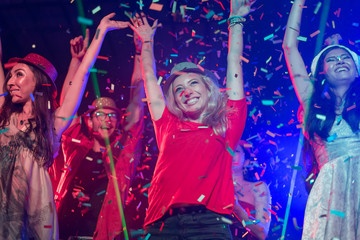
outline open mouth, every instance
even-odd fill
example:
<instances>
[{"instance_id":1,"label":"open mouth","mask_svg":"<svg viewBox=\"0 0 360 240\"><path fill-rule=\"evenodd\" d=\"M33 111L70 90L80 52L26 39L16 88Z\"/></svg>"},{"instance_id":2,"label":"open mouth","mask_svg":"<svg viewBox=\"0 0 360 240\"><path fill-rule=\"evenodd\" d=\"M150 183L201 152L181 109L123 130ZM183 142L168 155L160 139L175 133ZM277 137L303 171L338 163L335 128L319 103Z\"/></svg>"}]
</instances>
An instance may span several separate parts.
<instances>
[{"instance_id":1,"label":"open mouth","mask_svg":"<svg viewBox=\"0 0 360 240\"><path fill-rule=\"evenodd\" d=\"M197 97L193 98L192 98L185 101L185 104L192 105L196 104L199 100L199 98Z\"/></svg>"},{"instance_id":2,"label":"open mouth","mask_svg":"<svg viewBox=\"0 0 360 240\"><path fill-rule=\"evenodd\" d=\"M12 94L15 92L19 92L19 90L17 89L13 89L9 90L9 93Z\"/></svg>"},{"instance_id":3,"label":"open mouth","mask_svg":"<svg viewBox=\"0 0 360 240\"><path fill-rule=\"evenodd\" d=\"M345 66L343 66L338 68L334 71L338 73L339 72L349 71L349 68Z\"/></svg>"}]
</instances>

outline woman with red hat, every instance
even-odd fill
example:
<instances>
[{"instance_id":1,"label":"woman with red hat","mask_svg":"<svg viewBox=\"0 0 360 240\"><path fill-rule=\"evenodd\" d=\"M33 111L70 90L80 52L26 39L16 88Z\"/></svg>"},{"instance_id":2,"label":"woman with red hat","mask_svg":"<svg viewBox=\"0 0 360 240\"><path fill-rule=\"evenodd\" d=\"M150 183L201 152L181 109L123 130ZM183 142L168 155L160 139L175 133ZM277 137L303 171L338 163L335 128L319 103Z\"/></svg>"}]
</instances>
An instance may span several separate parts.
<instances>
[{"instance_id":1,"label":"woman with red hat","mask_svg":"<svg viewBox=\"0 0 360 240\"><path fill-rule=\"evenodd\" d=\"M22 58L13 58L8 61L13 64L3 83L3 93L0 112L0 239L58 239L58 231L56 211L50 177L47 170L53 162L53 155L58 152L61 134L68 126L80 103L87 81L90 69L94 63L106 33L110 30L128 27L128 23L110 20L115 14L109 14L102 19L97 29L96 35L93 40L73 78L71 86L67 86L66 93L60 106L56 105L56 90L55 81L57 74L55 67L45 58L37 54L31 53Z\"/></svg>"},{"instance_id":2,"label":"woman with red hat","mask_svg":"<svg viewBox=\"0 0 360 240\"><path fill-rule=\"evenodd\" d=\"M242 34L244 18L251 10L251 6L254 1L242 0L237 1L232 0L229 22L229 43L226 90L227 96L223 95L219 90L217 79L212 72L192 63L180 63L174 67L162 90L158 84L155 74L153 50L155 29L159 26L156 21L150 27L144 14L138 15L132 21L131 27L141 38L143 42L142 55L142 67L148 103L154 125L159 151L159 155L149 191L149 205L145 221L145 228L151 239L231 239L227 216L231 214L234 204L234 188L231 174L232 152L241 135L244 128L246 116L246 104L243 87L243 77L240 57L243 49L243 38Z\"/></svg>"},{"instance_id":3,"label":"woman with red hat","mask_svg":"<svg viewBox=\"0 0 360 240\"><path fill-rule=\"evenodd\" d=\"M283 47L290 75L303 112L298 114L304 116L304 130L307 141L310 145L305 153L313 156L312 162L317 166L318 174L309 195L305 211L304 223L302 239L360 239L360 138L359 134L360 120L360 96L359 92L360 84L360 71L359 56L348 48L342 45L335 44L327 46L316 55L311 64L311 79L308 74L298 47L298 39L300 32L301 18L306 0L295 0L290 13L285 34Z\"/></svg>"}]
</instances>

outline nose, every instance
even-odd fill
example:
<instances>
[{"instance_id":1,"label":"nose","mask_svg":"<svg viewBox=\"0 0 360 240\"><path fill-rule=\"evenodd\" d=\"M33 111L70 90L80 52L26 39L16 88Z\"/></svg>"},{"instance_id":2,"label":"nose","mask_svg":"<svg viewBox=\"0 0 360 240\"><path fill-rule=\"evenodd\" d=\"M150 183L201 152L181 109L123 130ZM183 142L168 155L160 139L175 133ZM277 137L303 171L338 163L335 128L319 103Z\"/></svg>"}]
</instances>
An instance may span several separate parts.
<instances>
[{"instance_id":1,"label":"nose","mask_svg":"<svg viewBox=\"0 0 360 240\"><path fill-rule=\"evenodd\" d=\"M8 88L10 88L10 87L15 85L14 80L15 79L11 76L7 82L7 83Z\"/></svg>"},{"instance_id":2,"label":"nose","mask_svg":"<svg viewBox=\"0 0 360 240\"><path fill-rule=\"evenodd\" d=\"M337 63L343 63L344 61L344 60L341 56L337 56Z\"/></svg>"},{"instance_id":3,"label":"nose","mask_svg":"<svg viewBox=\"0 0 360 240\"><path fill-rule=\"evenodd\" d=\"M193 89L189 87L185 89L184 94L184 95L188 97L189 96L193 93Z\"/></svg>"}]
</instances>

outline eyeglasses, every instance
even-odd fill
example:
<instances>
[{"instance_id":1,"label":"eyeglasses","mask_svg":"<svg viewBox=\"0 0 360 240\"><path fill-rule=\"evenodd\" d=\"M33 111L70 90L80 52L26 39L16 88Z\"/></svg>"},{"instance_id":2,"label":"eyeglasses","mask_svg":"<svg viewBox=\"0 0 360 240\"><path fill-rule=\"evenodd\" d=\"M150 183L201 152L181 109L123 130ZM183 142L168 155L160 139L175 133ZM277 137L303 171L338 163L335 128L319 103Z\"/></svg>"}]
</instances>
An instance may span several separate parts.
<instances>
[{"instance_id":1,"label":"eyeglasses","mask_svg":"<svg viewBox=\"0 0 360 240\"><path fill-rule=\"evenodd\" d=\"M94 115L99 119L103 121L107 119L105 118L108 117L110 121L111 120L117 120L118 118L118 114L116 113L105 113L101 111L97 112Z\"/></svg>"}]
</instances>

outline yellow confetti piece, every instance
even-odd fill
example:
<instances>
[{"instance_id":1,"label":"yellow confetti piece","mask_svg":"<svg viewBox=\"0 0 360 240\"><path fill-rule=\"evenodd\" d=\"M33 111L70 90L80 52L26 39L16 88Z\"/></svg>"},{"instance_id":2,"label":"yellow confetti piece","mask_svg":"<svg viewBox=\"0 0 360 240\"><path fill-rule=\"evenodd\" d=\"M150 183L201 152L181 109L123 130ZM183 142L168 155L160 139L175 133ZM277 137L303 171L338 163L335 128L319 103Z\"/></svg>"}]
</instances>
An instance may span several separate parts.
<instances>
[{"instance_id":1,"label":"yellow confetti piece","mask_svg":"<svg viewBox=\"0 0 360 240\"><path fill-rule=\"evenodd\" d=\"M72 138L72 142L81 143L81 141L77 139Z\"/></svg>"}]
</instances>

